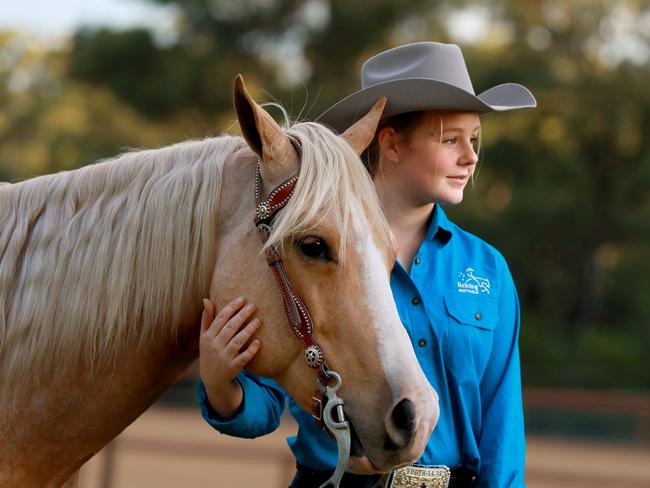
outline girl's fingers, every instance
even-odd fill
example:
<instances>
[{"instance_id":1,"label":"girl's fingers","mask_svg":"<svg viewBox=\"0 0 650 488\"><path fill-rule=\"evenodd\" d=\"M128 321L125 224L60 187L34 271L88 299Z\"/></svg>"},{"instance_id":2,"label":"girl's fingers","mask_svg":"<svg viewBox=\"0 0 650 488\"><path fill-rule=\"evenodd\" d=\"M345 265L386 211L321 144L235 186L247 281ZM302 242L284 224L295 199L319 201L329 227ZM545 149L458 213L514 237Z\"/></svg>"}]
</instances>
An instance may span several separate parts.
<instances>
[{"instance_id":1,"label":"girl's fingers","mask_svg":"<svg viewBox=\"0 0 650 488\"><path fill-rule=\"evenodd\" d=\"M233 300L226 305L217 313L209 327L207 332L211 335L216 337L225 325L242 307L245 303L245 300L242 296Z\"/></svg>"},{"instance_id":2,"label":"girl's fingers","mask_svg":"<svg viewBox=\"0 0 650 488\"><path fill-rule=\"evenodd\" d=\"M257 330L261 324L261 321L256 318L251 321L229 341L228 347L236 355L248 341Z\"/></svg>"},{"instance_id":3,"label":"girl's fingers","mask_svg":"<svg viewBox=\"0 0 650 488\"><path fill-rule=\"evenodd\" d=\"M254 304L247 304L242 308L228 320L218 333L217 340L225 347L227 346L240 329L254 313L256 308Z\"/></svg>"},{"instance_id":4,"label":"girl's fingers","mask_svg":"<svg viewBox=\"0 0 650 488\"><path fill-rule=\"evenodd\" d=\"M250 362L258 351L261 345L261 343L258 339L254 339L251 343L245 350L234 359L234 364L237 368L242 369Z\"/></svg>"},{"instance_id":5,"label":"girl's fingers","mask_svg":"<svg viewBox=\"0 0 650 488\"><path fill-rule=\"evenodd\" d=\"M203 333L208 330L211 323L214 319L215 310L214 305L210 299L204 298L203 301L203 307L204 307L202 315L201 324L201 332Z\"/></svg>"}]
</instances>

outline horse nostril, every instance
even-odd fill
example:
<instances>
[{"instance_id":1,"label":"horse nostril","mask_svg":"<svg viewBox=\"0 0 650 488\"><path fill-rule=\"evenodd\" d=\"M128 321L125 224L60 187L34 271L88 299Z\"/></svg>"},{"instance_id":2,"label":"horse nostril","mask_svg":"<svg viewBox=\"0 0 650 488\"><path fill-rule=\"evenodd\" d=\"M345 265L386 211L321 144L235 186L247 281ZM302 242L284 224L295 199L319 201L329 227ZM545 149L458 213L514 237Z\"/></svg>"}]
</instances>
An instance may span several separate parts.
<instances>
[{"instance_id":1,"label":"horse nostril","mask_svg":"<svg viewBox=\"0 0 650 488\"><path fill-rule=\"evenodd\" d=\"M402 447L408 444L414 434L416 425L416 408L414 403L408 399L402 399L394 408L391 415L391 419L395 432L391 440L394 445L398 447Z\"/></svg>"},{"instance_id":2,"label":"horse nostril","mask_svg":"<svg viewBox=\"0 0 650 488\"><path fill-rule=\"evenodd\" d=\"M409 427L413 424L416 417L416 411L415 404L411 400L407 399L403 399L396 405L392 413L392 418L395 426L401 429L405 427Z\"/></svg>"}]
</instances>

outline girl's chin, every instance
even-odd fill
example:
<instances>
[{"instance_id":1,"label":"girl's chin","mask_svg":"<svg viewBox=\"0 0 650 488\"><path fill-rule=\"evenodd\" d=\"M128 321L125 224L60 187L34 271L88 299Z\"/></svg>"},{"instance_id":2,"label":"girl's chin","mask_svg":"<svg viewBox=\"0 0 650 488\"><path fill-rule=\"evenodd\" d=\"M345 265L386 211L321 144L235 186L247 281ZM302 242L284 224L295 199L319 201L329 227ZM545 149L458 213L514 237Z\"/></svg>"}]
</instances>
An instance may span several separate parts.
<instances>
[{"instance_id":1,"label":"girl's chin","mask_svg":"<svg viewBox=\"0 0 650 488\"><path fill-rule=\"evenodd\" d=\"M437 203L444 205L456 205L461 203L463 199L463 193L461 192L458 194L446 194L444 195L440 198L436 200L436 204Z\"/></svg>"}]
</instances>

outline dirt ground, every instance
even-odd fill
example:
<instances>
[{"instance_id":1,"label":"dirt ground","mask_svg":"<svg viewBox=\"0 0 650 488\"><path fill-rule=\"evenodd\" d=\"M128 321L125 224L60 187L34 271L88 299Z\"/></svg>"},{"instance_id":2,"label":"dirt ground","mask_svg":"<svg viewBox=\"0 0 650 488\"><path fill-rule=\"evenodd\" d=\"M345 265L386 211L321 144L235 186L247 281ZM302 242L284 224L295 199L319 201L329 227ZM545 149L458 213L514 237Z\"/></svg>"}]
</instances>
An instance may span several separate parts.
<instances>
[{"instance_id":1,"label":"dirt ground","mask_svg":"<svg viewBox=\"0 0 650 488\"><path fill-rule=\"evenodd\" d=\"M286 488L294 473L293 459L284 439L294 431L295 425L289 418L283 420L282 426L274 434L253 440L238 439L218 434L202 421L198 410L154 407L143 415L109 446L92 459L81 472L81 488L259 488ZM532 437L528 438L526 477L529 488L597 488L601 487L634 488L650 488L650 445L625 445Z\"/></svg>"}]
</instances>

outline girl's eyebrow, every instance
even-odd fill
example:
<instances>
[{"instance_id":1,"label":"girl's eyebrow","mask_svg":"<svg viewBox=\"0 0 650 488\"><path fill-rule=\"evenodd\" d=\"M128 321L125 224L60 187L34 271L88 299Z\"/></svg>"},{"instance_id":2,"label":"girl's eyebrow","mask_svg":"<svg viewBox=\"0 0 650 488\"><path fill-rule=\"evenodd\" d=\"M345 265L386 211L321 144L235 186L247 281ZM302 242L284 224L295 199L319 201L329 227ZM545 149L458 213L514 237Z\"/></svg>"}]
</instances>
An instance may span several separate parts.
<instances>
[{"instance_id":1,"label":"girl's eyebrow","mask_svg":"<svg viewBox=\"0 0 650 488\"><path fill-rule=\"evenodd\" d=\"M459 133L465 132L465 128L461 127L446 127L443 129L443 133L450 132L461 132ZM474 132L480 129L480 125L477 125L476 127L471 130L471 132Z\"/></svg>"}]
</instances>

